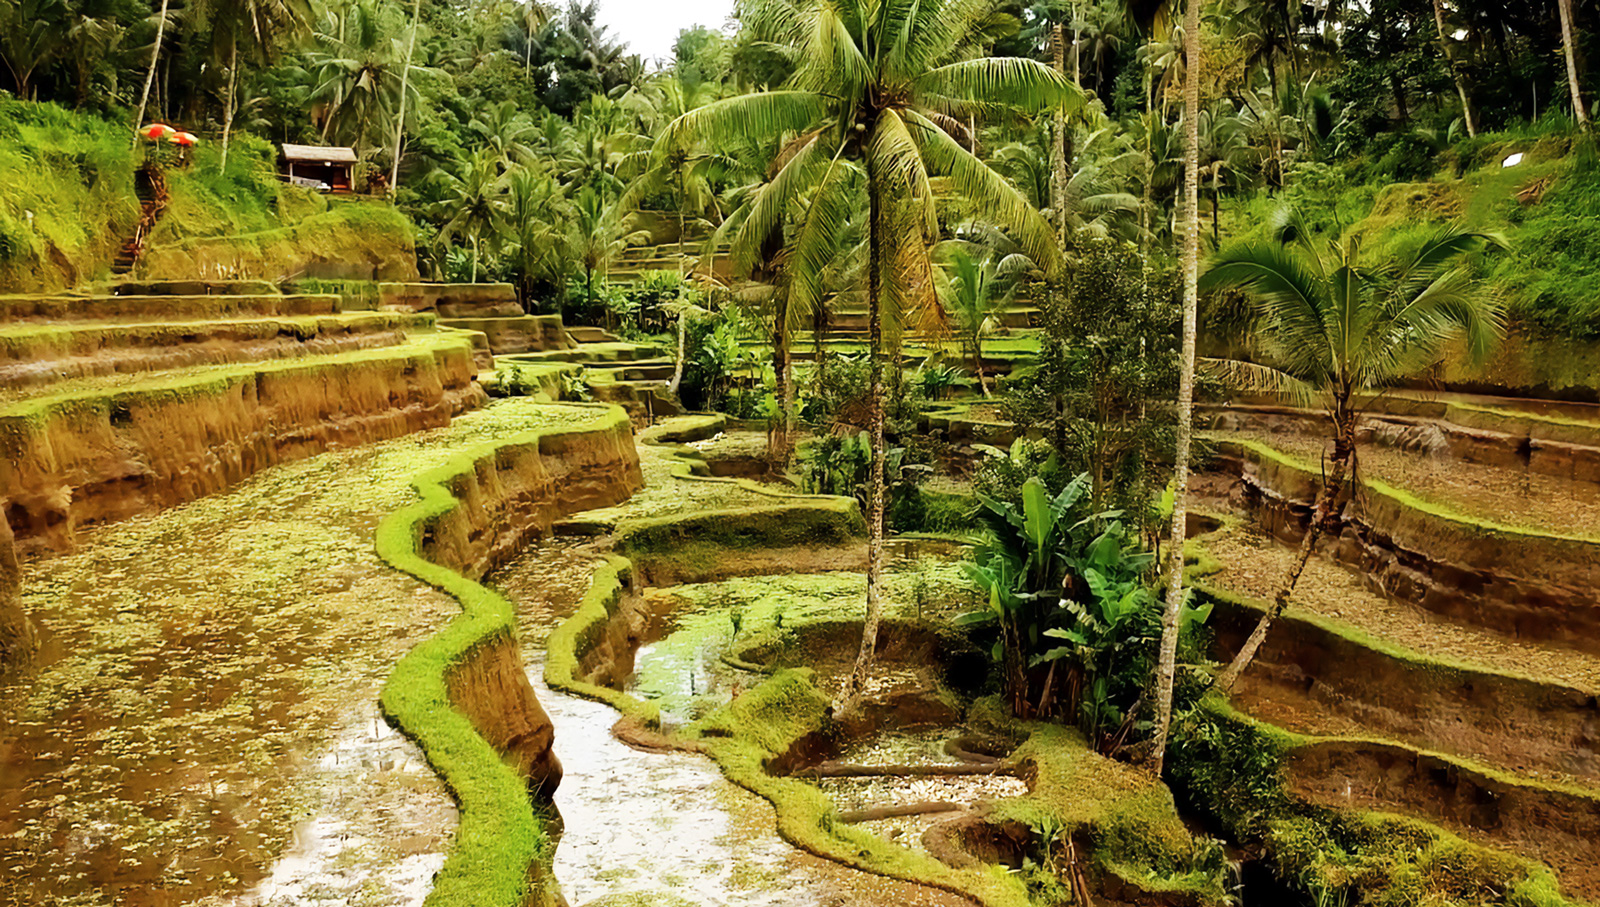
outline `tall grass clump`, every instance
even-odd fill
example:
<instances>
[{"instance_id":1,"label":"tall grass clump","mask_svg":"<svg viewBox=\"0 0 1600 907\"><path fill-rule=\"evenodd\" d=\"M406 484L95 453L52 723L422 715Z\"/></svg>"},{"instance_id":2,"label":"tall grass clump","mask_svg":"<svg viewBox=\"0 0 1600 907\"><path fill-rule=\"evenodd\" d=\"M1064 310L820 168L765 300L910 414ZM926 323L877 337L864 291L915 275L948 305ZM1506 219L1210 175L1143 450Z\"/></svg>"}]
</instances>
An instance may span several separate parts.
<instances>
[{"instance_id":1,"label":"tall grass clump","mask_svg":"<svg viewBox=\"0 0 1600 907\"><path fill-rule=\"evenodd\" d=\"M136 224L139 212L133 186L135 159L129 128L52 104L0 99L0 293L56 289L97 276Z\"/></svg>"}]
</instances>

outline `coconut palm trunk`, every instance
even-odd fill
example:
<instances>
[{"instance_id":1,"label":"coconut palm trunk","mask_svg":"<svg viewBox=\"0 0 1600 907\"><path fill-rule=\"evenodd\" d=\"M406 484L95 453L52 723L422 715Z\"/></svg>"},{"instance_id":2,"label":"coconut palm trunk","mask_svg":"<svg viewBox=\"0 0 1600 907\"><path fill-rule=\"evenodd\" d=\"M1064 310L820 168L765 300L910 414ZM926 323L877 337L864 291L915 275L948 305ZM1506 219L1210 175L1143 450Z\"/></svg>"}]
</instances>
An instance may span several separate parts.
<instances>
[{"instance_id":1,"label":"coconut palm trunk","mask_svg":"<svg viewBox=\"0 0 1600 907\"><path fill-rule=\"evenodd\" d=\"M787 293L780 290L773 313L774 321L773 337L775 374L778 385L777 391L781 409L775 434L769 446L769 460L778 468L787 463L793 443L794 421L794 394L792 368L792 341L788 327L789 305Z\"/></svg>"},{"instance_id":2,"label":"coconut palm trunk","mask_svg":"<svg viewBox=\"0 0 1600 907\"><path fill-rule=\"evenodd\" d=\"M226 170L232 126L235 114L238 76L238 47L237 34L230 36L228 81L227 82L224 117L224 127L221 145L221 169L225 174Z\"/></svg>"},{"instance_id":3,"label":"coconut palm trunk","mask_svg":"<svg viewBox=\"0 0 1600 907\"><path fill-rule=\"evenodd\" d=\"M981 333L974 337L972 343L974 372L982 393L986 398L991 396L991 391L985 377L982 354Z\"/></svg>"},{"instance_id":4,"label":"coconut palm trunk","mask_svg":"<svg viewBox=\"0 0 1600 907\"><path fill-rule=\"evenodd\" d=\"M391 195L398 189L398 174L400 165L409 86L409 72L412 65L415 47L415 40L420 18L420 0L414 0L413 7L412 25L408 38L407 52L401 75L400 94L395 132L393 157L388 191Z\"/></svg>"},{"instance_id":5,"label":"coconut palm trunk","mask_svg":"<svg viewBox=\"0 0 1600 907\"><path fill-rule=\"evenodd\" d=\"M1174 499L1168 547L1167 586L1156 677L1155 716L1151 768L1158 777L1162 774L1167 739L1170 729L1174 691L1177 647L1185 591L1183 585L1184 545L1187 535L1187 499L1190 451L1192 445L1200 232L1198 213L1199 148L1200 0L1188 0L1184 28L1186 71L1184 91L1185 173L1183 216L1183 328L1177 412L1174 476Z\"/></svg>"},{"instance_id":6,"label":"coconut palm trunk","mask_svg":"<svg viewBox=\"0 0 1600 907\"><path fill-rule=\"evenodd\" d=\"M679 309L677 317L677 350L673 375L669 383L669 394L675 397L678 393L684 372L687 347L687 324L688 318L687 307L683 292L685 256L685 242L684 235L685 225L683 189L682 169L681 165L678 172L679 178L678 247L678 269L680 274L679 293Z\"/></svg>"},{"instance_id":7,"label":"coconut palm trunk","mask_svg":"<svg viewBox=\"0 0 1600 907\"><path fill-rule=\"evenodd\" d=\"M162 0L157 31L150 61L143 87L135 125L136 130L142 126L155 76L167 18L168 6L168 0ZM133 146L137 148L138 136L136 131Z\"/></svg>"},{"instance_id":8,"label":"coconut palm trunk","mask_svg":"<svg viewBox=\"0 0 1600 907\"><path fill-rule=\"evenodd\" d=\"M1336 406L1334 448L1327 471L1317 493L1310 520L1296 554L1269 608L1262 616L1242 647L1214 683L1215 688L1224 693L1230 692L1240 676L1255 658L1273 623L1285 610L1319 540L1332 518L1355 452L1355 415L1350 411L1347 397Z\"/></svg>"},{"instance_id":9,"label":"coconut palm trunk","mask_svg":"<svg viewBox=\"0 0 1600 907\"><path fill-rule=\"evenodd\" d=\"M1563 47L1570 93L1575 118L1582 129L1588 131L1591 127L1589 113L1583 102L1575 53L1573 29L1573 14L1572 0L1558 0L1557 5L1559 10L1563 41Z\"/></svg>"},{"instance_id":10,"label":"coconut palm trunk","mask_svg":"<svg viewBox=\"0 0 1600 907\"><path fill-rule=\"evenodd\" d=\"M1053 118L1054 132L1051 148L1051 186L1050 201L1060 242L1065 246L1068 230L1068 215L1066 209L1066 198L1068 179L1066 155L1066 139L1067 121L1064 113L1058 111ZM1052 63L1058 72L1065 73L1064 37L1063 25L1055 24L1052 30Z\"/></svg>"},{"instance_id":11,"label":"coconut palm trunk","mask_svg":"<svg viewBox=\"0 0 1600 907\"><path fill-rule=\"evenodd\" d=\"M885 402L881 297L881 266L882 248L881 201L875 179L869 173L868 265L869 373L871 460L868 506L868 548L866 612L860 648L853 669L835 703L835 713L850 714L866 683L874 664L882 607L882 563L886 490L885 481Z\"/></svg>"},{"instance_id":12,"label":"coconut palm trunk","mask_svg":"<svg viewBox=\"0 0 1600 907\"><path fill-rule=\"evenodd\" d=\"M1477 134L1476 117L1464 75L1457 65L1445 27L1442 0L1433 0L1434 17L1442 49L1447 65L1450 69L1462 104L1464 121L1469 137L1475 138Z\"/></svg>"}]
</instances>

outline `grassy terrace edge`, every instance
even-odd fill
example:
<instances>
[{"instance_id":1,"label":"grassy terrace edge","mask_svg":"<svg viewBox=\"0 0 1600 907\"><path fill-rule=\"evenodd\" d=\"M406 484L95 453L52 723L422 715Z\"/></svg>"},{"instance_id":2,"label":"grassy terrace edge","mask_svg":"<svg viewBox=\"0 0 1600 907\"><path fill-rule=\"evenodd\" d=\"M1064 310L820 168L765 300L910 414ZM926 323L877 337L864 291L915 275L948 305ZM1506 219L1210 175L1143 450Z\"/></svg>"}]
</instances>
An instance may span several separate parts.
<instances>
[{"instance_id":1,"label":"grassy terrace edge","mask_svg":"<svg viewBox=\"0 0 1600 907\"><path fill-rule=\"evenodd\" d=\"M0 428L8 424L39 426L53 415L98 409L124 403L155 403L172 400L182 400L222 392L237 382L252 380L264 375L278 375L300 372L312 373L351 366L404 359L431 364L441 355L456 353L470 358L472 349L469 336L442 333L414 334L405 344L315 357L185 369L176 375L159 375L124 384L79 389L20 399L0 406Z\"/></svg>"},{"instance_id":2,"label":"grassy terrace edge","mask_svg":"<svg viewBox=\"0 0 1600 907\"><path fill-rule=\"evenodd\" d=\"M1422 747L1379 735L1318 735L1292 731L1242 712L1220 695L1210 694L1198 709L1224 727L1234 747L1261 753L1272 767L1272 778L1247 778L1263 761L1218 769L1235 774L1235 789L1254 791L1249 807L1260 815L1285 815L1285 803L1294 799L1284 776L1284 765L1295 752L1326 745L1373 745L1410 754L1414 759L1432 759L1506 788L1539 791L1600 803L1600 793L1574 784L1531 779L1467 757ZM1588 696L1594 694L1569 685L1421 653L1381 638L1346 623L1291 606L1277 620L1306 623L1346 641L1421 670L1459 676L1466 683L1493 677L1540 687L1569 689ZM1581 902L1563 897L1553 871L1544 863L1499 848L1468 841L1430 821L1411 816L1361 809L1344 810L1363 821L1396 822L1422 830L1436 844L1465 853L1502 853L1524 871L1507 894L1521 899L1512 902L1545 907L1563 907ZM1204 579L1221 569L1220 561L1204 546L1209 532L1185 543L1185 583L1206 600L1235 607L1249 614L1265 613L1269 602L1217 586ZM1225 825L1234 825L1238 817L1220 816ZM1222 516L1224 527L1238 518Z\"/></svg>"},{"instance_id":3,"label":"grassy terrace edge","mask_svg":"<svg viewBox=\"0 0 1600 907\"><path fill-rule=\"evenodd\" d=\"M1532 528L1512 526L1465 514L1447 505L1428 501L1375 477L1366 477L1360 480L1367 489L1388 499L1403 508L1469 531L1522 540L1543 540L1593 546L1600 545L1600 535L1591 536L1545 531ZM1319 477L1320 471L1305 461L1258 441L1231 437L1214 432L1201 432L1201 436L1216 444L1219 453L1235 448L1246 454L1251 454L1311 478Z\"/></svg>"},{"instance_id":4,"label":"grassy terrace edge","mask_svg":"<svg viewBox=\"0 0 1600 907\"><path fill-rule=\"evenodd\" d=\"M420 551L429 526L462 503L450 489L453 481L509 447L538 446L545 437L610 431L629 422L621 407L597 407L597 419L573 427L530 431L469 447L410 481L419 499L384 518L376 531L376 552L389 565L454 597L463 611L399 660L383 686L379 702L385 714L418 746L460 804L460 826L425 904L429 907L509 907L557 904L553 876L547 871L552 843L528 796L526 784L477 731L470 720L450 705L445 674L479 647L516 634L514 608L508 600L453 569L428 560Z\"/></svg>"},{"instance_id":5,"label":"grassy terrace edge","mask_svg":"<svg viewBox=\"0 0 1600 907\"><path fill-rule=\"evenodd\" d=\"M799 849L858 870L949 891L988 907L1030 907L1023 883L1002 869L956 869L838 820L832 801L811 783L770 774L765 765L806 736L826 730L832 710L805 669L780 669L731 703L663 740L671 746L708 755L730 781L768 801L775 809L780 837ZM1089 754L1075 731L1043 724L1015 722L985 700L976 720L1017 732L1025 741L1018 753L1035 771L1032 793L1006 801L993 813L993 821L1023 821L1050 815L1094 827L1121 841L1133 819L1148 823L1163 844L1185 834L1168 791L1136 780L1133 770ZM692 558L701 552L684 550L682 530L711 536L693 548L795 544L796 535L828 526L859 535L865 531L853 499L785 493L746 480L708 477L693 450L671 444L712 437L723 426L720 417L702 417L700 421L653 433L652 440L669 446L675 480L732 482L789 502L777 506L701 511L619 523L616 549L649 554L667 549ZM626 692L589 682L580 677L580 658L600 641L628 595L636 566L629 558L612 554L598 568L576 612L553 631L548 640L545 680L551 688L606 704L621 713L623 720L654 734L660 731L659 707ZM1200 879L1178 871L1175 878L1159 878L1132 864L1108 858L1101 869L1144 891L1180 892L1203 904L1211 893ZM1083 798L1083 784L1092 777L1105 796ZM1107 770L1122 783L1106 782Z\"/></svg>"}]
</instances>

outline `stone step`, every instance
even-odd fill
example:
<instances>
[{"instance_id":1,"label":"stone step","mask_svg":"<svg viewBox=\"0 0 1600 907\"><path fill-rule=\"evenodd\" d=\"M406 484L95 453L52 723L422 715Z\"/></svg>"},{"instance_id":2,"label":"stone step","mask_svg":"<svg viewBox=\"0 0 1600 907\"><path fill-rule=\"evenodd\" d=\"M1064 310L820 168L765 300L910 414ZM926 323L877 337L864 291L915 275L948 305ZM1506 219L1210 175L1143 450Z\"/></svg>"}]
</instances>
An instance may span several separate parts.
<instances>
[{"instance_id":1,"label":"stone step","mask_svg":"<svg viewBox=\"0 0 1600 907\"><path fill-rule=\"evenodd\" d=\"M523 315L511 317L487 318L443 318L438 322L441 326L484 333L488 340L489 348L495 356L501 355L569 349L576 345L569 340L560 315Z\"/></svg>"},{"instance_id":2,"label":"stone step","mask_svg":"<svg viewBox=\"0 0 1600 907\"><path fill-rule=\"evenodd\" d=\"M575 325L566 327L566 331L569 338L574 344L593 343L609 343L622 342L619 337L597 326Z\"/></svg>"},{"instance_id":3,"label":"stone step","mask_svg":"<svg viewBox=\"0 0 1600 907\"><path fill-rule=\"evenodd\" d=\"M531 361L554 361L577 362L593 365L609 363L636 362L642 360L658 359L665 355L665 351L658 346L617 341L601 343L581 343L571 348L513 355L512 360Z\"/></svg>"},{"instance_id":4,"label":"stone step","mask_svg":"<svg viewBox=\"0 0 1600 907\"><path fill-rule=\"evenodd\" d=\"M233 295L254 296L280 293L278 285L270 281L258 280L157 280L153 281L121 280L103 286L104 291L110 295L127 296L185 296L208 295Z\"/></svg>"},{"instance_id":5,"label":"stone step","mask_svg":"<svg viewBox=\"0 0 1600 907\"><path fill-rule=\"evenodd\" d=\"M683 406L670 391L665 380L625 381L595 383L591 385L592 394L597 401L617 404L623 407L636 423L646 423L665 416L682 415L685 411Z\"/></svg>"},{"instance_id":6,"label":"stone step","mask_svg":"<svg viewBox=\"0 0 1600 907\"><path fill-rule=\"evenodd\" d=\"M148 372L196 366L273 360L391 346L404 342L408 332L428 331L432 324L432 316L391 313L362 313L265 319L134 323L69 322L62 324L24 324L0 328L0 385L8 392L41 389L63 381L104 375Z\"/></svg>"},{"instance_id":7,"label":"stone step","mask_svg":"<svg viewBox=\"0 0 1600 907\"><path fill-rule=\"evenodd\" d=\"M34 320L65 321L130 321L142 323L165 320L211 320L258 317L329 315L340 312L340 296L328 294L302 295L261 294L253 295L180 295L164 294L142 295L79 296L52 295L0 296L0 323Z\"/></svg>"},{"instance_id":8,"label":"stone step","mask_svg":"<svg viewBox=\"0 0 1600 907\"><path fill-rule=\"evenodd\" d=\"M864 334L871 327L866 310L843 309L830 314L830 331L837 334L846 331L858 331ZM1006 310L998 319L1001 326L1010 329L1020 329L1034 327L1039 314L1039 309L1014 307Z\"/></svg>"},{"instance_id":9,"label":"stone step","mask_svg":"<svg viewBox=\"0 0 1600 907\"><path fill-rule=\"evenodd\" d=\"M628 362L594 362L586 363L585 367L594 371L608 373L618 382L663 380L670 379L675 369L675 359L650 359Z\"/></svg>"},{"instance_id":10,"label":"stone step","mask_svg":"<svg viewBox=\"0 0 1600 907\"><path fill-rule=\"evenodd\" d=\"M514 286L507 283L454 284L438 283L407 283L386 282L378 284L378 307L411 311L434 311L442 318L459 319L509 318L524 316L525 312L518 300Z\"/></svg>"}]
</instances>

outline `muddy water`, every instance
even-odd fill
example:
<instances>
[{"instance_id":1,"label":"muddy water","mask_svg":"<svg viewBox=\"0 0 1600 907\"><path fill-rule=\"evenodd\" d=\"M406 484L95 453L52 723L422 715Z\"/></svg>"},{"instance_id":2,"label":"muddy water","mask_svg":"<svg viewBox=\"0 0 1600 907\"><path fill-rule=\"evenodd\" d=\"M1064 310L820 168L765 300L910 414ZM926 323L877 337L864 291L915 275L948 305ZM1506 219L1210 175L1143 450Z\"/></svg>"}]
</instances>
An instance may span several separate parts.
<instances>
[{"instance_id":1,"label":"muddy water","mask_svg":"<svg viewBox=\"0 0 1600 907\"><path fill-rule=\"evenodd\" d=\"M525 428L592 420L594 411L508 401L436 431L276 467L223 494L96 531L73 553L26 565L24 604L48 636L45 656L28 675L0 687L0 906L343 903L416 904L456 825L450 796L413 750L377 719L373 701L394 660L460 610L456 602L383 565L373 552L372 533L381 517L412 499L409 480L471 442Z\"/></svg>"},{"instance_id":2,"label":"muddy water","mask_svg":"<svg viewBox=\"0 0 1600 907\"><path fill-rule=\"evenodd\" d=\"M589 581L600 550L594 541L557 539L532 548L489 580L517 604L529 676L555 725L555 747L566 772L555 799L566 827L555 855L555 873L569 902L580 907L610 896L669 894L706 907L873 907L968 904L956 896L849 870L791 848L778 836L772 808L759 798L727 782L710 759L697 755L647 753L626 747L610 734L618 714L608 706L550 691L541 680L547 632L572 613Z\"/></svg>"}]
</instances>

